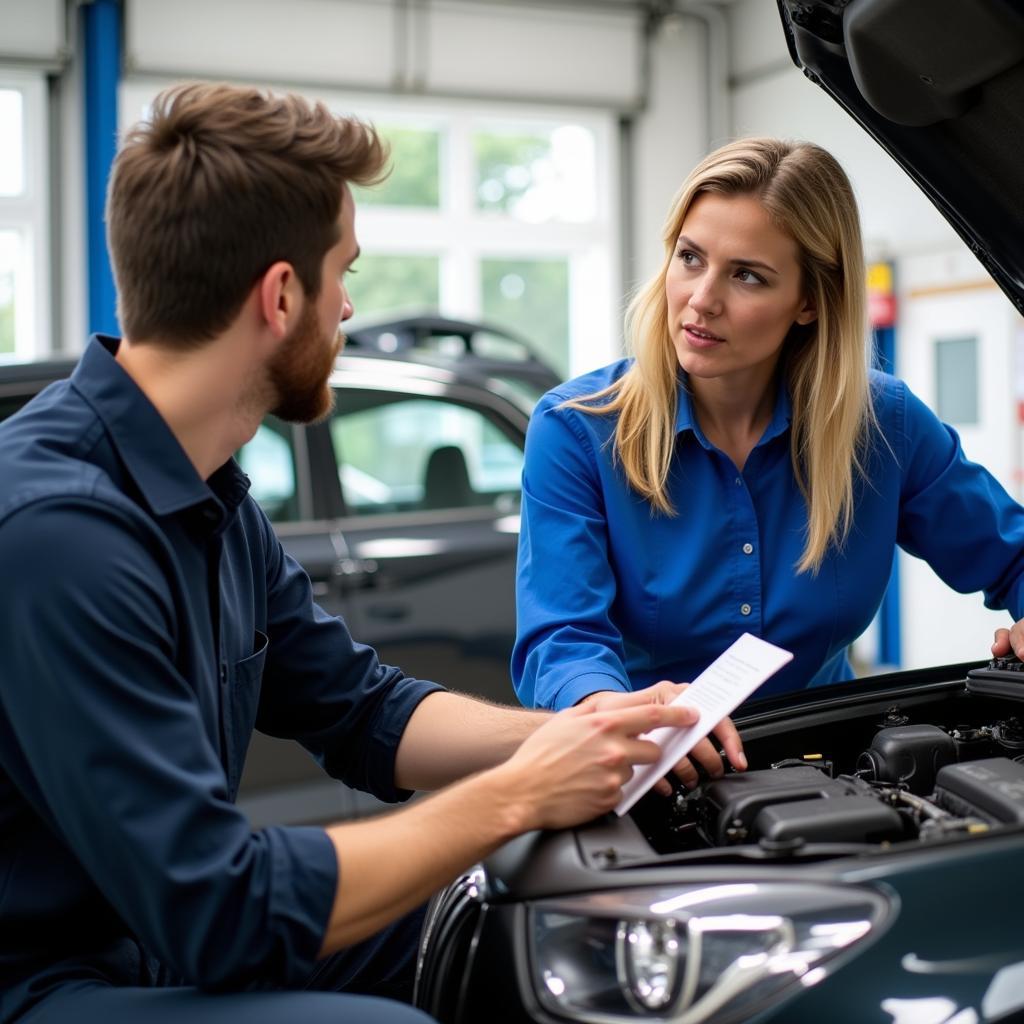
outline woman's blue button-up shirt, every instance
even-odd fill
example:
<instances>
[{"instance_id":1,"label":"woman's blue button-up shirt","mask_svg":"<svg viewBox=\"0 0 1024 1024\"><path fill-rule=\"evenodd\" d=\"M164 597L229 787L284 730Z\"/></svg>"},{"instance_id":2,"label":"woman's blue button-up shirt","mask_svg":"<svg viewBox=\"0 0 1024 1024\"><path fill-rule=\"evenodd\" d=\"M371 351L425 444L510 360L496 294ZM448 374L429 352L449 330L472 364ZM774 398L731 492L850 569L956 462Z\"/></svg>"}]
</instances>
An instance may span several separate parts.
<instances>
[{"instance_id":1,"label":"woman's blue button-up shirt","mask_svg":"<svg viewBox=\"0 0 1024 1024\"><path fill-rule=\"evenodd\" d=\"M515 687L523 704L556 709L570 706L594 691L638 689L663 679L690 681L742 633L748 631L795 653L793 661L761 687L757 697L851 678L846 648L871 622L886 589L896 545L927 561L944 581L960 592L984 591L986 605L1024 615L1024 511L984 468L965 459L956 432L941 422L899 379L872 373L871 388L879 428L866 453L866 476L855 480L855 516L843 549L830 551L817 574L795 572L804 546L808 511L790 464L790 397L781 389L770 424L741 471L702 434L685 387L679 389L676 450L668 482L675 517L658 514L628 486L611 448L616 417L563 408L565 400L598 392L618 378L631 364L626 359L554 389L536 407L527 436L517 589L518 633L512 664Z\"/></svg>"}]
</instances>

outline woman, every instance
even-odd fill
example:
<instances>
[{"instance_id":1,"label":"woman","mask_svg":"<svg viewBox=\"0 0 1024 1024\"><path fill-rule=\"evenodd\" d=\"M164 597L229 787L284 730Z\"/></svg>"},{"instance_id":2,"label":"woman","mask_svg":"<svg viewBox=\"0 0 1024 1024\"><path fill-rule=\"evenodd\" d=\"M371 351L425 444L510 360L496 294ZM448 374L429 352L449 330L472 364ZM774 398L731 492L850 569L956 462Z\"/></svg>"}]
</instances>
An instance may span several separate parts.
<instances>
[{"instance_id":1,"label":"woman","mask_svg":"<svg viewBox=\"0 0 1024 1024\"><path fill-rule=\"evenodd\" d=\"M793 661L758 690L759 696L851 678L846 649L873 618L885 590L896 545L927 560L947 583L961 592L984 590L986 605L1024 615L1024 512L984 469L965 460L958 439L898 379L868 370L863 253L855 199L845 173L828 153L813 144L751 138L723 146L696 167L673 202L664 235L663 269L635 296L626 318L633 357L562 385L544 397L533 415L527 441L518 578L518 634L512 672L521 701L528 705L562 709L601 691L638 689L660 680L691 680L741 633L750 631L795 653ZM993 652L1024 651L1024 623L998 632Z\"/></svg>"}]
</instances>

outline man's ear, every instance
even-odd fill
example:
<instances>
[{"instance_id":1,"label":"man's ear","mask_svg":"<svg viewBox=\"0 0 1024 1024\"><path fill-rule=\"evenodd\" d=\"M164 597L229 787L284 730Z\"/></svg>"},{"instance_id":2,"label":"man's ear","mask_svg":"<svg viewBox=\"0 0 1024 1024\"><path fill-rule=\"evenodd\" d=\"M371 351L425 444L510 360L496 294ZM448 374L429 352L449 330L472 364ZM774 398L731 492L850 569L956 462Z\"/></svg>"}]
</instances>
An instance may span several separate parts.
<instances>
[{"instance_id":1,"label":"man's ear","mask_svg":"<svg viewBox=\"0 0 1024 1024\"><path fill-rule=\"evenodd\" d=\"M285 261L277 261L267 269L257 283L259 312L268 329L275 339L281 340L288 335L299 318L303 297L303 289L292 264Z\"/></svg>"},{"instance_id":2,"label":"man's ear","mask_svg":"<svg viewBox=\"0 0 1024 1024\"><path fill-rule=\"evenodd\" d=\"M807 296L804 306L797 315L794 322L801 325L806 325L815 321L819 315L813 298Z\"/></svg>"}]
</instances>

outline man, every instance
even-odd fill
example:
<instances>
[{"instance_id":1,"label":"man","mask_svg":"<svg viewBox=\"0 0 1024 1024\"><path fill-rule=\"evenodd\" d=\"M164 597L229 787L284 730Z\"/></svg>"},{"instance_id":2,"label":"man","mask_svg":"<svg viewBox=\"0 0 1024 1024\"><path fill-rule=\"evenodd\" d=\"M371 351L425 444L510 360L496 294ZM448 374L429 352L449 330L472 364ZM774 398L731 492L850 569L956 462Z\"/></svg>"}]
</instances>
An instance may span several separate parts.
<instances>
[{"instance_id":1,"label":"man","mask_svg":"<svg viewBox=\"0 0 1024 1024\"><path fill-rule=\"evenodd\" d=\"M654 726L691 724L695 711L661 704L678 689L601 697L555 717L483 704L385 666L312 602L309 579L284 552L231 457L269 412L301 422L327 414L331 401L327 378L340 346L339 323L353 313L343 282L358 254L350 184L379 180L385 153L371 128L300 100L222 85L189 85L160 95L149 122L130 132L115 164L106 211L124 338L93 338L72 378L50 388L0 428L0 589L0 1022L124 1021L412 1021L426 1018L394 1001L327 990L407 996L415 907L456 874L520 831L571 825L610 810L634 764L651 763L658 749L638 736ZM301 741L333 776L394 801L417 789L449 788L390 817L322 828L251 828L233 803L252 728ZM717 731L735 765L743 766L738 736L727 721ZM709 743L698 754L714 773L723 769Z\"/></svg>"}]
</instances>

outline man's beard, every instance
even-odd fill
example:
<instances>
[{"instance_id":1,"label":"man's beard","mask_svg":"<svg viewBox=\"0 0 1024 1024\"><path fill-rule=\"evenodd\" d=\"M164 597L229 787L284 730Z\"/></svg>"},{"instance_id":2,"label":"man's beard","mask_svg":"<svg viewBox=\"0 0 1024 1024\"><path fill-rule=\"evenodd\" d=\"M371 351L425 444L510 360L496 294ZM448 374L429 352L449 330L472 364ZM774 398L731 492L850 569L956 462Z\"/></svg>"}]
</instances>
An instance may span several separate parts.
<instances>
[{"instance_id":1,"label":"man's beard","mask_svg":"<svg viewBox=\"0 0 1024 1024\"><path fill-rule=\"evenodd\" d=\"M318 321L315 303L307 296L298 323L267 367L269 381L276 397L276 403L271 410L272 414L287 422L312 423L325 418L333 409L334 399L328 380L341 344L338 332L332 337L323 335Z\"/></svg>"}]
</instances>

